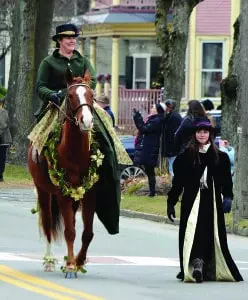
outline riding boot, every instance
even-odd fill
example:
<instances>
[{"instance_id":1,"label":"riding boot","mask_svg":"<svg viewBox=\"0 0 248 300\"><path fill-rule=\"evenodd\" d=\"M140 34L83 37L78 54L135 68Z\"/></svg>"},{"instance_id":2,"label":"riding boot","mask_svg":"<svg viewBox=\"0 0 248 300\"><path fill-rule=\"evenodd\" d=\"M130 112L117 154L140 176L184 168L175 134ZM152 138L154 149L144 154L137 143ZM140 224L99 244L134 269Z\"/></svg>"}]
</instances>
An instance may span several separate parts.
<instances>
[{"instance_id":1,"label":"riding boot","mask_svg":"<svg viewBox=\"0 0 248 300\"><path fill-rule=\"evenodd\" d=\"M201 283L203 280L203 263L204 263L202 259L198 258L192 260L193 271L192 275L194 279L195 279L197 283Z\"/></svg>"}]
</instances>

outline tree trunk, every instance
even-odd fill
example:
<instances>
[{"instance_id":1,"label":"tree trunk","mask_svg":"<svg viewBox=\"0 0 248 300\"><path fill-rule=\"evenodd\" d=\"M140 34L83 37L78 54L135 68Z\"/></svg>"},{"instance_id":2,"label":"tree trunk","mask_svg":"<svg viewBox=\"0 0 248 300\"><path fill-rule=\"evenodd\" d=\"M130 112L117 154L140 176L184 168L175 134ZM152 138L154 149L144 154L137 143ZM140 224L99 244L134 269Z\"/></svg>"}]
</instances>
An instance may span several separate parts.
<instances>
[{"instance_id":1,"label":"tree trunk","mask_svg":"<svg viewBox=\"0 0 248 300\"><path fill-rule=\"evenodd\" d=\"M239 44L238 42L240 48L239 53L239 63L236 67L238 78L238 100L240 115L236 115L237 121L238 145L236 149L235 182L235 195L234 218L235 224L239 223L238 222L239 218L248 218L248 165L247 161L248 153L248 128L247 124L248 106L247 96L248 94L248 85L247 81L248 75L248 66L247 62L248 54L248 1L242 1L241 7L240 22L240 33Z\"/></svg>"},{"instance_id":2,"label":"tree trunk","mask_svg":"<svg viewBox=\"0 0 248 300\"><path fill-rule=\"evenodd\" d=\"M238 85L237 78L237 71L239 60L240 51L239 38L239 28L240 30L239 17L234 24L234 39L233 50L232 55L229 62L229 67L228 76L222 81L221 86L221 107L222 111L221 130L221 135L223 139L227 139L231 145L237 145L237 123L238 119L237 115L238 111L237 92Z\"/></svg>"},{"instance_id":3,"label":"tree trunk","mask_svg":"<svg viewBox=\"0 0 248 300\"><path fill-rule=\"evenodd\" d=\"M9 81L8 96L7 100L10 117L11 131L14 138L14 144L16 151L16 156L14 160L15 163L22 163L26 161L27 143L27 134L30 127L31 117L31 96L33 92L34 80L33 82L34 74L34 39L36 10L36 1L30 0L16 0L15 7L13 25L13 34L12 43L10 77Z\"/></svg>"},{"instance_id":4,"label":"tree trunk","mask_svg":"<svg viewBox=\"0 0 248 300\"><path fill-rule=\"evenodd\" d=\"M36 77L37 73L40 63L45 56L47 56L49 47L51 43L51 34L50 34L53 18L54 5L55 1L53 0L43 1L45 0L37 0L37 16L36 20L35 43L35 49L34 72L34 82L36 81ZM34 89L32 104L32 115L37 111L40 105L40 100L37 94Z\"/></svg>"},{"instance_id":5,"label":"tree trunk","mask_svg":"<svg viewBox=\"0 0 248 300\"><path fill-rule=\"evenodd\" d=\"M189 23L190 16L193 9L201 0L157 0L156 26L157 30L157 42L162 50L164 82L164 98L173 98L177 103L177 107L179 108L183 90L185 78L184 74L185 64L185 55L187 46ZM168 24L167 17L170 9L172 16L171 24Z\"/></svg>"},{"instance_id":6,"label":"tree trunk","mask_svg":"<svg viewBox=\"0 0 248 300\"><path fill-rule=\"evenodd\" d=\"M13 16L13 24L10 73L7 100L7 107L9 111L10 119L10 128L14 141L14 145L16 152L12 159L13 162L19 164L25 164L26 160L27 147L28 143L27 136L31 129L31 124L33 120L33 106L32 102L37 66L47 52L50 18L52 18L52 12L46 11L47 7L54 7L50 4L54 2L50 0L15 0L15 8ZM37 49L37 56L35 51Z\"/></svg>"}]
</instances>

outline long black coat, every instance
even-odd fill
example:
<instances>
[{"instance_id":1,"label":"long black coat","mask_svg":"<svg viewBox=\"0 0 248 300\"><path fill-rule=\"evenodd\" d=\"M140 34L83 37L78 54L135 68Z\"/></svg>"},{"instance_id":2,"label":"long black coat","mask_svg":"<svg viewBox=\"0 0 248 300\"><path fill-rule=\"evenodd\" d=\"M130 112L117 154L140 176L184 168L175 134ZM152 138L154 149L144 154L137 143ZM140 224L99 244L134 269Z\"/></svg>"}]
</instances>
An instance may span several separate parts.
<instances>
[{"instance_id":1,"label":"long black coat","mask_svg":"<svg viewBox=\"0 0 248 300\"><path fill-rule=\"evenodd\" d=\"M160 143L160 139L164 118L164 114L158 114L150 116L145 123L139 111L134 116L134 121L136 126L139 131L138 141L135 148L134 163L138 165L152 166L155 167L158 162L158 158Z\"/></svg>"},{"instance_id":2,"label":"long black coat","mask_svg":"<svg viewBox=\"0 0 248 300\"><path fill-rule=\"evenodd\" d=\"M198 257L204 259L204 275L210 280L239 281L243 280L229 252L227 242L224 215L222 205L222 196L233 198L232 187L232 181L230 169L230 162L227 154L223 152L219 151L219 160L216 164L212 147L210 147L206 153L199 153L201 164L198 163L194 164L188 149L177 157L173 165L174 173L172 188L168 194L168 202L174 205L178 202L179 195L183 192L181 203L181 208L179 234L179 251L181 272L184 276L184 281L194 281L190 271L190 260ZM206 178L207 188L200 190L200 180L207 166L207 174Z\"/></svg>"},{"instance_id":3,"label":"long black coat","mask_svg":"<svg viewBox=\"0 0 248 300\"><path fill-rule=\"evenodd\" d=\"M162 144L161 142L162 148L162 156L165 157L172 157L177 155L178 154L178 150L175 143L175 133L179 127L182 121L182 118L180 114L174 111L172 111L166 115L164 124L162 132Z\"/></svg>"}]
</instances>

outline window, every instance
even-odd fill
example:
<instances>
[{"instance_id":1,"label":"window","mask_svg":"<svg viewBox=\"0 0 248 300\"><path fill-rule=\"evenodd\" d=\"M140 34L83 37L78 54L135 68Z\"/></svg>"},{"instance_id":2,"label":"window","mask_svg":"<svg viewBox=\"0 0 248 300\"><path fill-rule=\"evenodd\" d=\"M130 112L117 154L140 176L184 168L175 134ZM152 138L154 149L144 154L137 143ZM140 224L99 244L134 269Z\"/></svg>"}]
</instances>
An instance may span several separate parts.
<instances>
[{"instance_id":1,"label":"window","mask_svg":"<svg viewBox=\"0 0 248 300\"><path fill-rule=\"evenodd\" d=\"M201 76L201 98L211 97L215 98L221 96L220 85L221 80L222 82L223 74L223 42L202 42L202 53Z\"/></svg>"},{"instance_id":2,"label":"window","mask_svg":"<svg viewBox=\"0 0 248 300\"><path fill-rule=\"evenodd\" d=\"M136 89L149 89L150 87L150 55L146 54L141 54L139 55L134 55L133 58L133 88Z\"/></svg>"}]
</instances>

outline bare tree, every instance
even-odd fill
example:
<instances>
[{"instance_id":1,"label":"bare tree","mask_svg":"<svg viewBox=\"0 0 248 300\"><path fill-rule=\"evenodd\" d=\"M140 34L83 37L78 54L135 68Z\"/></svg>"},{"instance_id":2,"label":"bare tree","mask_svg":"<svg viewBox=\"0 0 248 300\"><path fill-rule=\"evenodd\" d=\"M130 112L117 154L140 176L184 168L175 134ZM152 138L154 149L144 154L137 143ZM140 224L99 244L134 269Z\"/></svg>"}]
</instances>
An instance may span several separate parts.
<instances>
[{"instance_id":1,"label":"bare tree","mask_svg":"<svg viewBox=\"0 0 248 300\"><path fill-rule=\"evenodd\" d=\"M12 24L11 20L12 16L14 0L0 0L0 60L2 60L11 48L10 39L10 35L12 28Z\"/></svg>"},{"instance_id":2,"label":"bare tree","mask_svg":"<svg viewBox=\"0 0 248 300\"><path fill-rule=\"evenodd\" d=\"M176 100L178 104L179 108L182 95L185 77L184 75L185 63L185 55L187 46L189 23L190 16L193 9L197 4L204 0L157 0L156 22L157 36L157 41L162 51L164 83L164 98L172 98ZM170 12L172 21L168 22L168 18Z\"/></svg>"},{"instance_id":3,"label":"bare tree","mask_svg":"<svg viewBox=\"0 0 248 300\"><path fill-rule=\"evenodd\" d=\"M229 62L229 68L227 77L221 82L221 105L222 113L221 128L221 132L222 138L227 139L231 145L237 145L237 127L238 121L239 105L237 97L237 93L238 83L237 72L239 68L240 43L239 38L240 37L239 32L240 28L239 17L234 24L234 37L233 50L232 55Z\"/></svg>"},{"instance_id":4,"label":"bare tree","mask_svg":"<svg viewBox=\"0 0 248 300\"><path fill-rule=\"evenodd\" d=\"M237 120L237 127L238 141L236 149L235 176L235 195L234 218L235 230L238 223L241 218L248 218L248 165L247 161L248 153L248 128L247 124L248 106L247 96L248 94L248 86L247 82L248 74L248 67L247 63L248 53L248 1L242 1L241 4L240 23L239 32L240 36L238 42L239 53L235 68L237 75L238 90L237 94L238 112L236 116Z\"/></svg>"},{"instance_id":5,"label":"bare tree","mask_svg":"<svg viewBox=\"0 0 248 300\"><path fill-rule=\"evenodd\" d=\"M50 26L52 21L53 9L53 0L15 0L15 8L13 16L13 23L11 55L11 64L8 88L7 103L11 122L11 131L14 138L14 144L16 148L16 154L13 160L17 163L23 163L26 161L27 141L27 135L31 129L30 126L33 119L32 113L33 109L32 100L37 66L47 52L48 44L48 39L50 35Z\"/></svg>"}]
</instances>

